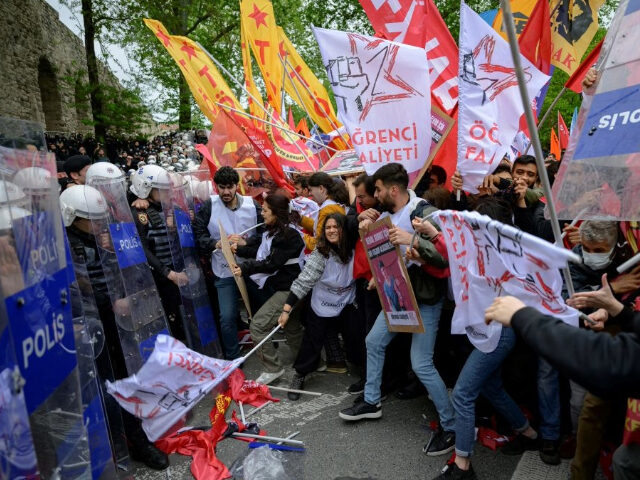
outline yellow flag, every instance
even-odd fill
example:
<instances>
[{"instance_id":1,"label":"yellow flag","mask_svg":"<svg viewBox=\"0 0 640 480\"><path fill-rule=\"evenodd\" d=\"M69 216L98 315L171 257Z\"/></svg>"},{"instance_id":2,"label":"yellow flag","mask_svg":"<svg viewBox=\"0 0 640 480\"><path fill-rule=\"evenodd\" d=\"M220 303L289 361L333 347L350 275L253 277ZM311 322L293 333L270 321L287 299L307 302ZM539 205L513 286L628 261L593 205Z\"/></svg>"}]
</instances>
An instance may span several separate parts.
<instances>
[{"instance_id":1,"label":"yellow flag","mask_svg":"<svg viewBox=\"0 0 640 480\"><path fill-rule=\"evenodd\" d=\"M287 60L287 77L284 84L285 89L292 99L307 111L315 123L326 133L333 131L342 126L338 121L330 99L324 86L309 68L289 40L281 27L278 28L281 56Z\"/></svg>"},{"instance_id":2,"label":"yellow flag","mask_svg":"<svg viewBox=\"0 0 640 480\"><path fill-rule=\"evenodd\" d=\"M281 100L283 67L278 56L278 32L272 5L269 0L241 0L240 4L241 18L241 24L244 28L245 40L250 46L263 77L265 83L268 103L272 105L277 112L281 115Z\"/></svg>"},{"instance_id":3,"label":"yellow flag","mask_svg":"<svg viewBox=\"0 0 640 480\"><path fill-rule=\"evenodd\" d=\"M510 3L513 14L516 33L518 38L522 32L538 0L511 0ZM499 9L497 13L492 26L504 39L508 41L505 27L503 25L503 18L502 9Z\"/></svg>"},{"instance_id":4,"label":"yellow flag","mask_svg":"<svg viewBox=\"0 0 640 480\"><path fill-rule=\"evenodd\" d=\"M550 7L551 12L552 50L551 63L564 71L569 75L573 74L580 64L582 58L598 28L598 11L605 0L550 0Z\"/></svg>"},{"instance_id":5,"label":"yellow flag","mask_svg":"<svg viewBox=\"0 0 640 480\"><path fill-rule=\"evenodd\" d=\"M253 78L251 54L243 23L241 25L241 48L246 90L249 93L248 98L249 110L251 114L260 118L265 118L264 107L261 94L256 85Z\"/></svg>"},{"instance_id":6,"label":"yellow flag","mask_svg":"<svg viewBox=\"0 0 640 480\"><path fill-rule=\"evenodd\" d=\"M242 110L241 105L214 64L203 50L194 42L186 37L170 35L162 23L152 19L144 19L145 24L156 36L171 55L181 70L198 105L204 114L213 123L220 109L220 104L229 106L235 109Z\"/></svg>"}]
</instances>

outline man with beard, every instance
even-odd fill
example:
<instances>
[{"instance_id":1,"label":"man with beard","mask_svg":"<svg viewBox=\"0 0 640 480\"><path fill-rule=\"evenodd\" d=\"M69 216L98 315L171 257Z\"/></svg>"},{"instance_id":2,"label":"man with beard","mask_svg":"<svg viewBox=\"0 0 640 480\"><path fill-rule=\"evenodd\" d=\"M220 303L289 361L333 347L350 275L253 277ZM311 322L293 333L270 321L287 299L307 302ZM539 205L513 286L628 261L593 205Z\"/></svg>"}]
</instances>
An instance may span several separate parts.
<instances>
[{"instance_id":1,"label":"man with beard","mask_svg":"<svg viewBox=\"0 0 640 480\"><path fill-rule=\"evenodd\" d=\"M426 454L432 456L445 454L453 450L455 444L454 423L454 412L446 387L433 363L433 356L446 282L429 276L413 261L409 263L409 274L426 333L412 333L411 358L412 368L429 393L440 417L440 425L424 448ZM408 190L408 175L402 164L392 163L378 169L374 175L375 197L384 211L379 218L390 217L394 227L389 230L389 241L400 246L404 254L413 240L414 229L411 221L416 217L423 218L436 210L424 200L411 196ZM367 377L363 397L358 398L353 406L342 410L339 415L343 420L352 421L381 418L381 381L386 348L396 334L388 330L384 312L380 312L366 339L367 355ZM448 262L432 246L420 254L422 260L429 264L437 266L447 266ZM361 226L366 227L371 220L366 219Z\"/></svg>"},{"instance_id":2,"label":"man with beard","mask_svg":"<svg viewBox=\"0 0 640 480\"><path fill-rule=\"evenodd\" d=\"M250 197L239 195L237 191L240 178L238 173L233 168L226 166L217 171L213 179L218 195L213 195L201 205L193 224L194 235L200 251L207 256L211 255L212 269L215 276L215 284L219 302L222 339L226 359L232 360L241 356L237 337L238 331L237 325L239 292L231 271L222 253L220 242L221 238L219 224L221 224L228 235L229 242L242 246L246 246L246 238L256 235L262 235L262 228L251 228L263 223L260 205Z\"/></svg>"}]
</instances>

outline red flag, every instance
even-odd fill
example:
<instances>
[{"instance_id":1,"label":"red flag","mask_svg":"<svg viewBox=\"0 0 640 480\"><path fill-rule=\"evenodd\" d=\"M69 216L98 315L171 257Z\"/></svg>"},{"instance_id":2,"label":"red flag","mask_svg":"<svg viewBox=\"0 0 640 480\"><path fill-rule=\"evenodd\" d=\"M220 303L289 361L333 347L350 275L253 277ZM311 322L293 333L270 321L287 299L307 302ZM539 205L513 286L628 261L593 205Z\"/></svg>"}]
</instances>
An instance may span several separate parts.
<instances>
[{"instance_id":1,"label":"red flag","mask_svg":"<svg viewBox=\"0 0 640 480\"><path fill-rule=\"evenodd\" d=\"M381 2L374 0L359 0L375 31L376 36L413 46L426 49L430 65L430 69L432 100L443 110L450 115L457 102L458 96L457 80L458 76L458 47L433 1L417 2L410 0L398 0Z\"/></svg>"},{"instance_id":2,"label":"red flag","mask_svg":"<svg viewBox=\"0 0 640 480\"><path fill-rule=\"evenodd\" d=\"M561 150L559 140L554 128L552 126L551 130L550 149L550 153L554 154L557 160L561 160Z\"/></svg>"},{"instance_id":3,"label":"red flag","mask_svg":"<svg viewBox=\"0 0 640 480\"><path fill-rule=\"evenodd\" d=\"M296 131L295 128L295 121L292 112L291 107L289 107L288 114L288 124L291 130Z\"/></svg>"},{"instance_id":4,"label":"red flag","mask_svg":"<svg viewBox=\"0 0 640 480\"><path fill-rule=\"evenodd\" d=\"M561 149L565 149L568 147L570 134L569 135L569 130L562 116L560 111L558 109L558 132L560 147Z\"/></svg>"},{"instance_id":5,"label":"red flag","mask_svg":"<svg viewBox=\"0 0 640 480\"><path fill-rule=\"evenodd\" d=\"M238 369L233 372L227 379L231 393L232 398L236 401L238 401L258 407L269 401L278 402L279 400L271 396L268 386L258 383L253 380L246 380L243 372Z\"/></svg>"},{"instance_id":6,"label":"red flag","mask_svg":"<svg viewBox=\"0 0 640 480\"><path fill-rule=\"evenodd\" d=\"M565 87L577 93L582 93L582 82L587 73L594 65L599 57L604 38L598 44L590 53L571 76L565 84Z\"/></svg>"},{"instance_id":7,"label":"red flag","mask_svg":"<svg viewBox=\"0 0 640 480\"><path fill-rule=\"evenodd\" d=\"M546 74L549 74L551 65L551 34L549 4L549 0L538 0L518 40L522 55L535 65L539 70Z\"/></svg>"}]
</instances>

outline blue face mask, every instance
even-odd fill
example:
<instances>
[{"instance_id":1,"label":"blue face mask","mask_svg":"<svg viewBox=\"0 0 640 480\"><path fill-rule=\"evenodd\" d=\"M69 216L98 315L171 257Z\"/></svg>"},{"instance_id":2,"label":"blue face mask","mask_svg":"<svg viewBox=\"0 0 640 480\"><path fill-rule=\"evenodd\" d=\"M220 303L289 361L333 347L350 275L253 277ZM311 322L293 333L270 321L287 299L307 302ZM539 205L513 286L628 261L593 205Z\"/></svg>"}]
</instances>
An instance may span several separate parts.
<instances>
[{"instance_id":1,"label":"blue face mask","mask_svg":"<svg viewBox=\"0 0 640 480\"><path fill-rule=\"evenodd\" d=\"M611 263L611 256L613 252L613 247L609 252L601 253L590 253L583 251L582 253L583 259L583 263L588 267L594 270L601 270L607 268Z\"/></svg>"}]
</instances>

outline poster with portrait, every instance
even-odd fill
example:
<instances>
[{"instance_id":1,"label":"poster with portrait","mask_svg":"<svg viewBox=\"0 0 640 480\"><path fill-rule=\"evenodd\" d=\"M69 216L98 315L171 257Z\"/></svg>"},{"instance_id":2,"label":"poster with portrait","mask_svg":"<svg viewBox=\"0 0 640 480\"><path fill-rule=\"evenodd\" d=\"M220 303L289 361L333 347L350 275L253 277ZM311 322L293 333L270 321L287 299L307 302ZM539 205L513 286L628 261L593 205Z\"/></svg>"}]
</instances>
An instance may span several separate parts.
<instances>
[{"instance_id":1,"label":"poster with portrait","mask_svg":"<svg viewBox=\"0 0 640 480\"><path fill-rule=\"evenodd\" d=\"M392 244L389 240L389 230L393 225L389 217L385 217L369 226L366 232L361 232L361 237L370 265L373 277L387 323L390 332L424 333L424 328L405 264L399 247Z\"/></svg>"}]
</instances>

